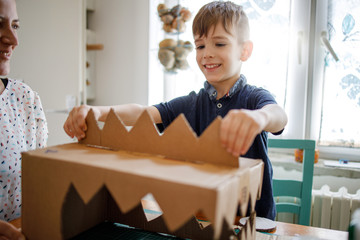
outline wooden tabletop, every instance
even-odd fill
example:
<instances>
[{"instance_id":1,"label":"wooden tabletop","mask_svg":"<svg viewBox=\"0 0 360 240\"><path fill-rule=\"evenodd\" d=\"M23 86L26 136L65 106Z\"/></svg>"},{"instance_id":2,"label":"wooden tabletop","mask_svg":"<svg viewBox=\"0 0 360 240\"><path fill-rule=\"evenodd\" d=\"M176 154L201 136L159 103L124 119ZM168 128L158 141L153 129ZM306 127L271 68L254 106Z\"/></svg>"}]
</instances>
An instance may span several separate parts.
<instances>
[{"instance_id":1,"label":"wooden tabletop","mask_svg":"<svg viewBox=\"0 0 360 240\"><path fill-rule=\"evenodd\" d=\"M277 226L276 230L274 234L284 236L309 236L322 239L335 240L347 240L348 238L348 232L329 229L306 226L281 222L276 222Z\"/></svg>"},{"instance_id":2,"label":"wooden tabletop","mask_svg":"<svg viewBox=\"0 0 360 240\"><path fill-rule=\"evenodd\" d=\"M348 232L342 231L332 230L323 228L319 228L306 226L281 222L276 222L277 226L276 230L273 234L284 236L308 236L316 238L332 240L347 240L348 238ZM21 217L10 222L12 224L16 227L19 228L21 227Z\"/></svg>"}]
</instances>

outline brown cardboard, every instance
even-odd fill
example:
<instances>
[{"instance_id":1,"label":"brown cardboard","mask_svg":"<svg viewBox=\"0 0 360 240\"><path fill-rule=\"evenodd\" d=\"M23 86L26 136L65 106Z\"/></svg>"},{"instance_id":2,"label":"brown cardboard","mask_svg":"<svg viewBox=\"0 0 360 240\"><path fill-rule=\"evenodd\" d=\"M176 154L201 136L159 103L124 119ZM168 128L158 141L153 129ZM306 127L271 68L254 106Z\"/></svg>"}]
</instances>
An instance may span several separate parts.
<instances>
[{"instance_id":1,"label":"brown cardboard","mask_svg":"<svg viewBox=\"0 0 360 240\"><path fill-rule=\"evenodd\" d=\"M163 135L159 135L147 112L143 113L131 131L127 131L116 115L112 112L106 121L103 130L99 129L91 112L87 119L88 127L86 139L82 142L91 145L99 145L103 149L75 143L56 146L23 153L22 168L22 230L29 240L54 239L65 239L70 238L106 220L119 222L151 231L169 233L182 237L201 239L211 239L228 238L232 228L237 208L239 203L244 216L249 201L254 212L254 203L261 190L263 161L241 158L239 168L239 160L235 161L220 145L218 141L220 118L214 121L199 139L194 135L184 117L179 117L165 130ZM161 217L148 221L141 207L141 199L151 192L163 212ZM202 229L193 216L200 210L212 224L208 227ZM254 238L254 224L250 221L240 236L250 239Z\"/></svg>"},{"instance_id":2,"label":"brown cardboard","mask_svg":"<svg viewBox=\"0 0 360 240\"><path fill-rule=\"evenodd\" d=\"M196 135L188 123L184 115L181 115L173 121L173 123L166 129L162 135L159 134L148 112L144 111L139 118L129 133L116 114L111 110L104 125L103 130L100 130L95 120L94 113L90 111L87 118L88 129L86 133L86 138L81 141L81 143L100 146L116 150L119 149L135 152L139 152L165 156L172 159L197 162L204 162L216 164L227 165L233 167L238 167L239 163L238 158L227 152L225 148L220 145L220 117L214 120L199 138Z\"/></svg>"}]
</instances>

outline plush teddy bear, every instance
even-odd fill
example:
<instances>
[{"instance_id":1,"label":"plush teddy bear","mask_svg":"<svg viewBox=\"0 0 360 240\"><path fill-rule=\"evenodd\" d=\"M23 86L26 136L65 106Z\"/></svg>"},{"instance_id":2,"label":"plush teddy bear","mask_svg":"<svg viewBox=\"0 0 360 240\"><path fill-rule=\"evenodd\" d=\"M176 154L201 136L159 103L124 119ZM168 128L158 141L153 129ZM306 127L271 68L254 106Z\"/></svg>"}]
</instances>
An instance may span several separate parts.
<instances>
[{"instance_id":1,"label":"plush teddy bear","mask_svg":"<svg viewBox=\"0 0 360 240\"><path fill-rule=\"evenodd\" d=\"M180 6L182 5L177 5L171 8L166 8L168 7L164 4L159 4L157 8L158 14L160 18L163 23L163 30L168 33L184 32L186 27L185 22L190 20L191 16L191 12L187 9L183 7Z\"/></svg>"},{"instance_id":2,"label":"plush teddy bear","mask_svg":"<svg viewBox=\"0 0 360 240\"><path fill-rule=\"evenodd\" d=\"M192 42L179 40L177 41L173 39L163 39L159 44L158 58L167 71L175 71L178 69L182 70L187 69L189 65L186 59L189 53L192 51L193 47L191 43Z\"/></svg>"}]
</instances>

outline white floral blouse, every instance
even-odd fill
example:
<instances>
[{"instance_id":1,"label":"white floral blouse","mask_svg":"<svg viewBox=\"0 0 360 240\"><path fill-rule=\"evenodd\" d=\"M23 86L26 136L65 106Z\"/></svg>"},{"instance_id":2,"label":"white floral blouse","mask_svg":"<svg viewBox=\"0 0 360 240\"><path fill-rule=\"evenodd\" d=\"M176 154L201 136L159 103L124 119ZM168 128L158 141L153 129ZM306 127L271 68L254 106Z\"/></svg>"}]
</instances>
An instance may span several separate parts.
<instances>
[{"instance_id":1,"label":"white floral blouse","mask_svg":"<svg viewBox=\"0 0 360 240\"><path fill-rule=\"evenodd\" d=\"M21 213L21 152L35 149L45 147L47 141L48 135L47 123L40 99L38 94L32 90L29 86L20 81L9 79L6 87L0 96L0 219L10 221L19 217Z\"/></svg>"}]
</instances>

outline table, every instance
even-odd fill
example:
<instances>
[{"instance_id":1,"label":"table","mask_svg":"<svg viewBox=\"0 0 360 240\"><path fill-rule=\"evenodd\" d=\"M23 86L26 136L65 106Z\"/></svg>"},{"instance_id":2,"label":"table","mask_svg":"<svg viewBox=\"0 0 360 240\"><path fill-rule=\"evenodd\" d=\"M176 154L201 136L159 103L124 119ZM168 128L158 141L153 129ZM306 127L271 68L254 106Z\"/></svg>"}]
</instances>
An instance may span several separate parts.
<instances>
[{"instance_id":1,"label":"table","mask_svg":"<svg viewBox=\"0 0 360 240\"><path fill-rule=\"evenodd\" d=\"M347 240L348 238L348 232L342 231L333 230L329 229L312 227L293 224L281 222L276 222L277 226L276 230L274 234L276 235L283 236L308 236L316 238L332 240ZM16 227L19 228L21 227L21 217L10 222L12 224Z\"/></svg>"},{"instance_id":2,"label":"table","mask_svg":"<svg viewBox=\"0 0 360 240\"><path fill-rule=\"evenodd\" d=\"M277 224L277 228L275 233L273 234L284 236L309 236L322 239L335 240L348 240L348 232L329 229L306 226L281 222L276 222Z\"/></svg>"}]
</instances>

